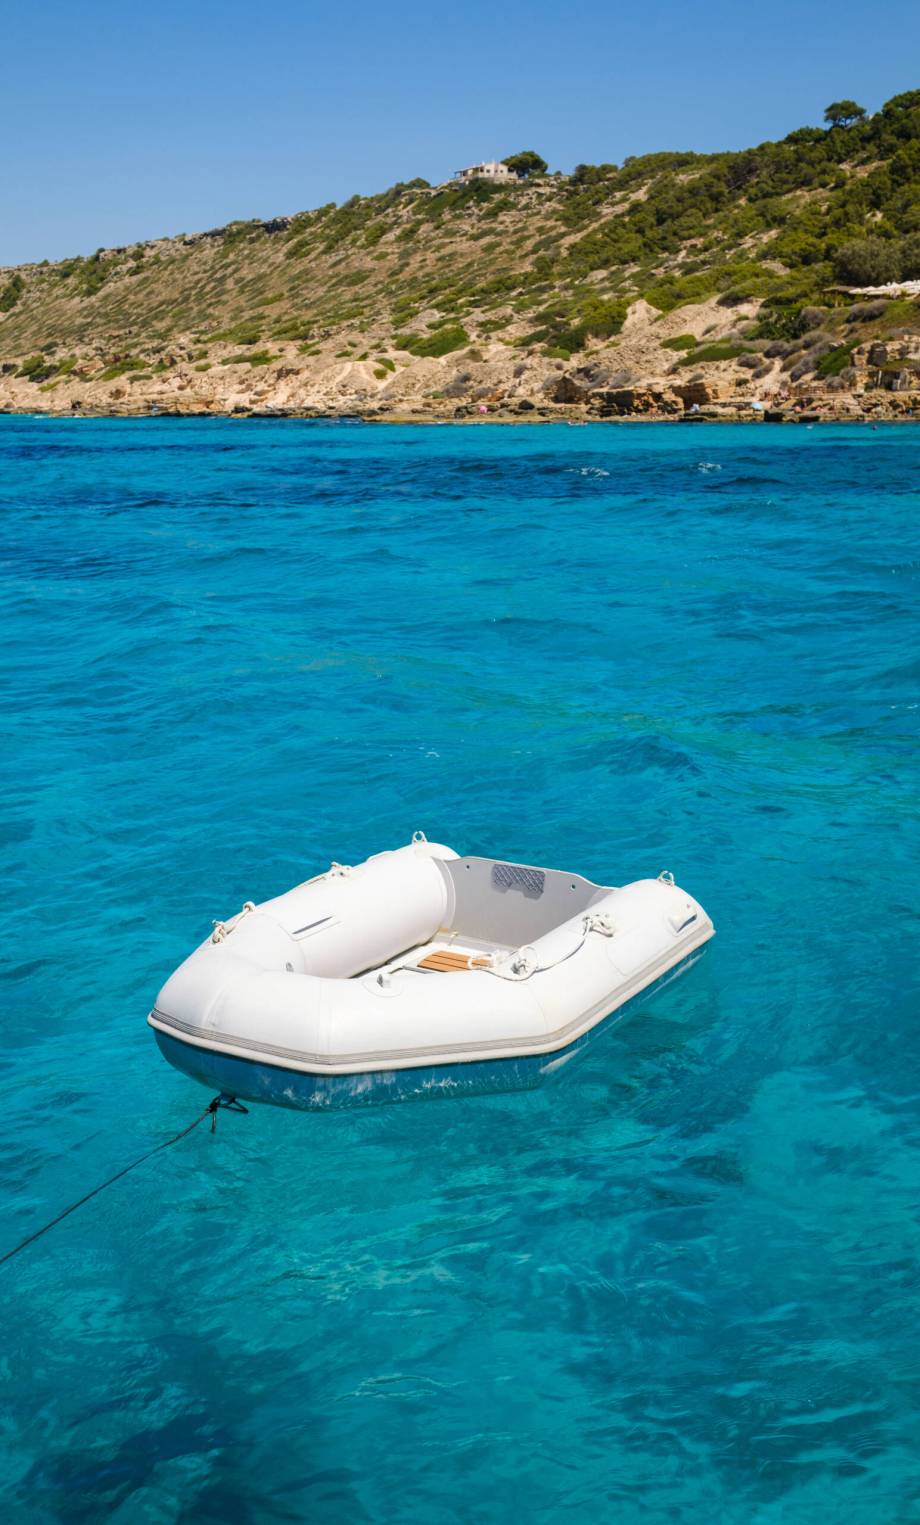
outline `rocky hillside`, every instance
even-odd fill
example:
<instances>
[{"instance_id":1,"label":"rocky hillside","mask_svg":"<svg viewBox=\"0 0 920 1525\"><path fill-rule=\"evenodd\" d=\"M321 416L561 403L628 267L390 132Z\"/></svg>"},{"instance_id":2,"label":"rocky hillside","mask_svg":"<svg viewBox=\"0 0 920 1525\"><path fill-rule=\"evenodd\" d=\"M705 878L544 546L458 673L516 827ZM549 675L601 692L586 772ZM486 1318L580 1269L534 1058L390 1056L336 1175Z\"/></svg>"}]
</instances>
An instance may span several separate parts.
<instances>
[{"instance_id":1,"label":"rocky hillside","mask_svg":"<svg viewBox=\"0 0 920 1525\"><path fill-rule=\"evenodd\" d=\"M68 412L359 413L368 417L668 413L792 408L865 413L920 407L920 308L911 283L920 278L920 90L896 97L874 116L829 108L830 123L734 154L659 153L615 164L579 165L571 175L537 175L513 185L430 186L416 179L377 195L279 218L106 250L89 257L0 270L0 408Z\"/></svg>"}]
</instances>

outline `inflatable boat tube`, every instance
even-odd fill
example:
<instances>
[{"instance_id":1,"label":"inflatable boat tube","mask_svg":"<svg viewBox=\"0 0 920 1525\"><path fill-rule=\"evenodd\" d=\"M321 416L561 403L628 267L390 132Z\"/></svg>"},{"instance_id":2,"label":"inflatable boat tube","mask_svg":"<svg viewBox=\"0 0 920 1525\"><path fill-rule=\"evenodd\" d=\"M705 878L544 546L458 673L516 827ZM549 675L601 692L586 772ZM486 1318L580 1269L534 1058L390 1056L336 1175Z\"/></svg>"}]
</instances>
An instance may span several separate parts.
<instances>
[{"instance_id":1,"label":"inflatable boat tube","mask_svg":"<svg viewBox=\"0 0 920 1525\"><path fill-rule=\"evenodd\" d=\"M220 923L166 982L148 1019L163 1054L173 1065L204 1084L239 1098L301 1108L327 1107L445 1092L517 1089L535 1084L571 1058L589 1032L640 994L687 966L715 931L707 914L668 874L611 889L573 874L479 857L463 857L417 833L409 845L379 854L352 868L334 863L327 872L257 906L249 901L233 919Z\"/></svg>"}]
</instances>

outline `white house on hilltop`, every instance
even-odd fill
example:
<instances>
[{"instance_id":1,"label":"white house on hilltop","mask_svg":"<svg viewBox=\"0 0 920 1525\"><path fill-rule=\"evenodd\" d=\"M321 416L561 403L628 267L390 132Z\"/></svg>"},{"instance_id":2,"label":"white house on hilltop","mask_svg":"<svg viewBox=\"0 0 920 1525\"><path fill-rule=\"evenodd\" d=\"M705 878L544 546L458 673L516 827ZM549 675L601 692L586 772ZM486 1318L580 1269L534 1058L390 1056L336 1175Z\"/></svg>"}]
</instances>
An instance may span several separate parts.
<instances>
[{"instance_id":1,"label":"white house on hilltop","mask_svg":"<svg viewBox=\"0 0 920 1525\"><path fill-rule=\"evenodd\" d=\"M486 180L498 182L517 182L520 177L506 165L498 161L485 161L478 164L456 171L453 178L464 184L477 180Z\"/></svg>"}]
</instances>

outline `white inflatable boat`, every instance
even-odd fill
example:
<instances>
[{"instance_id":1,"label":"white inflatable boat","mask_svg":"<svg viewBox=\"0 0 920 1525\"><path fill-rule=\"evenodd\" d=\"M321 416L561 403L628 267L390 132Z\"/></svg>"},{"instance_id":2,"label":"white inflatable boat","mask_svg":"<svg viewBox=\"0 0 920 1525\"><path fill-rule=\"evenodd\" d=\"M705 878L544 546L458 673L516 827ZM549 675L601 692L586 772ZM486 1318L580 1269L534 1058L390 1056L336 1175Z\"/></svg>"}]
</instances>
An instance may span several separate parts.
<instances>
[{"instance_id":1,"label":"white inflatable boat","mask_svg":"<svg viewBox=\"0 0 920 1525\"><path fill-rule=\"evenodd\" d=\"M700 905L675 885L670 874L609 889L573 874L478 857L463 857L417 833L410 844L350 868L335 863L327 872L259 905L248 902L190 955L163 987L148 1021L167 1060L205 1085L243 1099L303 1108L345 1105L437 1092L508 1090L533 1085L572 1056L587 1033L647 988L684 967L713 935L713 925Z\"/></svg>"}]
</instances>

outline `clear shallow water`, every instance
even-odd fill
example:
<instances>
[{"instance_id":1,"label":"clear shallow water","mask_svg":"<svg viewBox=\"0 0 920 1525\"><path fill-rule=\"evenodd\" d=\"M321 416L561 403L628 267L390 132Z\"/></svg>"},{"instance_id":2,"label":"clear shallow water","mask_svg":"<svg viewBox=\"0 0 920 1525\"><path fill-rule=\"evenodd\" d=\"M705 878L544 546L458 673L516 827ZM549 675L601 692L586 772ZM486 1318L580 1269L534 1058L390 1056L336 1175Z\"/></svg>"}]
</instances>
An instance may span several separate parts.
<instances>
[{"instance_id":1,"label":"clear shallow water","mask_svg":"<svg viewBox=\"0 0 920 1525\"><path fill-rule=\"evenodd\" d=\"M881 1522L916 1519L920 1386L916 1356L918 1259L917 806L910 755L917 738L917 431L906 428L639 427L407 429L293 423L0 420L4 706L0 801L4 898L0 1179L3 1249L111 1170L191 1121L208 1095L162 1063L143 1019L159 984L215 919L327 865L404 841L415 827L457 846L624 880L670 867L714 916L719 934L702 964L592 1046L585 1060L537 1093L310 1117L262 1109L194 1135L96 1200L3 1270L0 1455L6 1521L578 1521Z\"/></svg>"}]
</instances>

